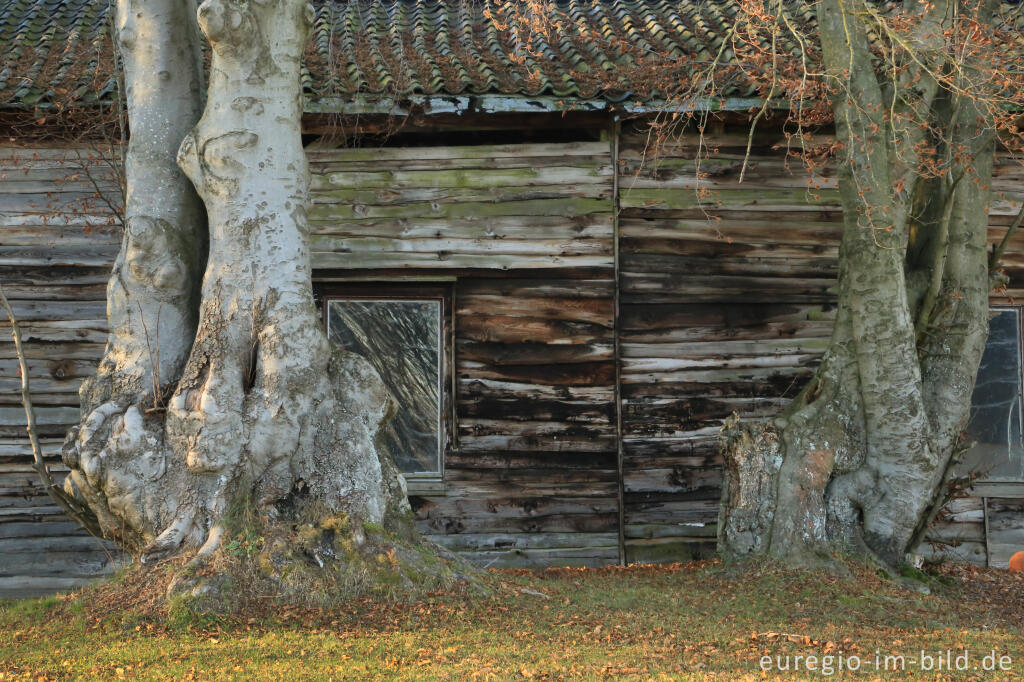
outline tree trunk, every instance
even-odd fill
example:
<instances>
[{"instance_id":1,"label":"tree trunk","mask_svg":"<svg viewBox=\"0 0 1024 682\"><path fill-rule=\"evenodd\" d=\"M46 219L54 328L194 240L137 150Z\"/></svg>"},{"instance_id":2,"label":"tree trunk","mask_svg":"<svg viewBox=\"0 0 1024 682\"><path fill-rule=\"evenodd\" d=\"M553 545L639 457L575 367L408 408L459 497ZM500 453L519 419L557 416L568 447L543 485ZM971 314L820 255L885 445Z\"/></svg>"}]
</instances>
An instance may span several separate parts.
<instances>
[{"instance_id":1,"label":"tree trunk","mask_svg":"<svg viewBox=\"0 0 1024 682\"><path fill-rule=\"evenodd\" d=\"M159 401L166 387L174 383L188 354L196 324L197 284L205 249L205 222L200 199L173 160L182 137L199 118L201 73L194 57L196 36L189 29L189 5L179 0L157 0L145 3L144 12L140 0L120 0L116 6L117 37L125 67L126 104L133 112L125 173L133 180L127 187L123 242L108 288L108 319L111 327L107 348L97 374L85 383L82 393L84 409L90 412L109 400L140 402L145 398ZM166 40L153 40L153 35L172 31Z\"/></svg>"},{"instance_id":2,"label":"tree trunk","mask_svg":"<svg viewBox=\"0 0 1024 682\"><path fill-rule=\"evenodd\" d=\"M844 218L839 271L837 320L829 347L810 385L771 424L743 426L732 419L723 431L726 480L719 534L720 551L731 557L764 554L799 564L839 552L869 556L890 567L901 564L920 538L969 415L971 393L987 334L988 271L986 258L987 202L994 152L990 119L969 99L944 90L930 75L933 71L908 67L895 86L911 93L891 106L877 77L858 3L823 0L817 11L824 61L836 84L833 99L837 140L844 144L838 175ZM920 64L926 64L940 42L944 2L907 9L921 14L916 36ZM927 142L944 155L947 173L935 179L922 176L917 155Z\"/></svg>"},{"instance_id":3,"label":"tree trunk","mask_svg":"<svg viewBox=\"0 0 1024 682\"><path fill-rule=\"evenodd\" d=\"M82 421L67 436L63 457L72 472L66 480L67 491L85 499L106 535L132 548L142 541L136 528L111 511L108 499L123 496L122 492L101 485L101 469L128 466L128 462L113 464L112 452L129 448L110 448L112 435L126 419L140 424L149 410L158 410L175 385L189 353L196 329L199 280L206 249L206 227L201 200L175 162L177 148L201 114L201 65L195 60L198 36L191 30L193 5L187 0L118 0L116 10L116 36L125 74L124 80L131 130L126 157L126 200L122 246L107 287L108 345L95 375L85 381L80 390ZM133 462L132 467L163 467L162 456L155 455ZM152 479L156 471L137 475Z\"/></svg>"},{"instance_id":4,"label":"tree trunk","mask_svg":"<svg viewBox=\"0 0 1024 682\"><path fill-rule=\"evenodd\" d=\"M88 500L106 533L141 551L144 560L202 546L200 557L217 549L229 511L241 504L256 504L264 516L275 517L279 503L301 504L408 531L408 507L401 479L389 459L375 448L375 437L390 408L388 395L376 372L358 355L331 349L313 304L306 219L309 175L301 140L300 59L313 14L305 0L206 0L199 9L199 25L213 47L206 110L190 132L160 134L178 135L177 161L206 204L210 242L199 300L194 293L203 241L197 229L182 236L160 223L158 210L200 212L188 206L187 180L166 166L170 142L151 150L152 139L140 139L150 116L155 130L167 116L162 101L142 99L145 79L163 89L164 74L186 74L194 65L192 44L181 34L190 0L149 0L136 8L126 0L119 8L119 26L130 90L129 222L166 241L148 251L165 268L168 254L188 252L187 264L155 277L160 288L136 326L116 327L110 345L131 347L134 353L114 351L84 393L83 424L69 436L65 450L73 491ZM130 230L110 288L110 316L127 315L135 308L134 293L120 294L126 271L134 275L135 232ZM159 342L159 391L149 390L137 368L147 329L151 346ZM121 393L99 390L107 365L135 372ZM154 66L151 53L179 60L165 69ZM179 303L175 317L165 311L169 299ZM170 194L161 188L172 181L182 190ZM166 386L174 390L165 405L159 402ZM193 89L187 102L199 102Z\"/></svg>"}]
</instances>

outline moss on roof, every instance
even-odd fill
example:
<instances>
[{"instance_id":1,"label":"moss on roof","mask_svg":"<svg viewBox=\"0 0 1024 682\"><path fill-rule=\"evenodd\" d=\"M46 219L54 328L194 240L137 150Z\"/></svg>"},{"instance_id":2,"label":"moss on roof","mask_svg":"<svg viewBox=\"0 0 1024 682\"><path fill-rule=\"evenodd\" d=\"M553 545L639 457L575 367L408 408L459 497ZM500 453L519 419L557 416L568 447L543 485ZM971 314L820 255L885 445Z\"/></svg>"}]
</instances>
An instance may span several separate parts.
<instances>
[{"instance_id":1,"label":"moss on roof","mask_svg":"<svg viewBox=\"0 0 1024 682\"><path fill-rule=\"evenodd\" d=\"M320 0L305 60L304 86L312 101L361 93L372 95L511 95L592 98L608 91L618 75L629 68L637 47L671 57L715 53L736 9L730 2L684 2L665 0L565 0L558 3L562 22L554 32L539 32L506 4L483 0ZM83 104L109 100L116 87L109 21L112 11L107 0L1 0L0 7L0 106L30 106L71 100Z\"/></svg>"}]
</instances>

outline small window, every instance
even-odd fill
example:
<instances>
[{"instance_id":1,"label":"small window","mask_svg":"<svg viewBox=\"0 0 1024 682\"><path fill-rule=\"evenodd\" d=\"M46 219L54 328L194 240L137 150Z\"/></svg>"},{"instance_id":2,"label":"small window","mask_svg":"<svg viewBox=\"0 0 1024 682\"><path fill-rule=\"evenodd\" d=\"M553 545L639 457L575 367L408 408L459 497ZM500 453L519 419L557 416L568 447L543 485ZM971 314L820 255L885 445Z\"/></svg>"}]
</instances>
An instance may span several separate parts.
<instances>
[{"instance_id":1,"label":"small window","mask_svg":"<svg viewBox=\"0 0 1024 682\"><path fill-rule=\"evenodd\" d=\"M353 287L345 291L324 295L324 309L328 336L332 342L367 359L380 375L396 404L396 413L380 434L378 443L387 449L399 470L409 478L441 478L445 437L445 297L433 294L429 288L403 296L395 290Z\"/></svg>"},{"instance_id":2,"label":"small window","mask_svg":"<svg viewBox=\"0 0 1024 682\"><path fill-rule=\"evenodd\" d=\"M968 439L977 442L958 469L978 472L982 481L1024 481L1024 444L1022 440L1021 399L1022 390L1020 309L993 309L990 314L990 332L980 366L972 399L971 414L967 430Z\"/></svg>"}]
</instances>

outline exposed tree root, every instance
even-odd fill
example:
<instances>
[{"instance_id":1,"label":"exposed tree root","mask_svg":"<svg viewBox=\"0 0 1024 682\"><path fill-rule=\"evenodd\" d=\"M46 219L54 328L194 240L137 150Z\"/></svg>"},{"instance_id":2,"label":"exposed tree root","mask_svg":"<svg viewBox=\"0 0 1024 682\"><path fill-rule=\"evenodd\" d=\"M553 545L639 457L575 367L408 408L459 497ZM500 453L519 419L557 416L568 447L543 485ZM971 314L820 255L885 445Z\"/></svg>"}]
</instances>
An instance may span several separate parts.
<instances>
[{"instance_id":1,"label":"exposed tree root","mask_svg":"<svg viewBox=\"0 0 1024 682\"><path fill-rule=\"evenodd\" d=\"M306 497L298 497L272 520L268 514L256 514L254 506L238 507L208 546L209 551L133 566L108 585L96 588L107 594L106 600L124 604L124 608L144 617L166 618L171 611L187 614L217 614L233 617L246 617L287 609L347 607L359 600L411 602L437 592L488 593L491 577L466 561L421 538L410 526L393 533L376 524L360 522L344 514L332 514Z\"/></svg>"}]
</instances>

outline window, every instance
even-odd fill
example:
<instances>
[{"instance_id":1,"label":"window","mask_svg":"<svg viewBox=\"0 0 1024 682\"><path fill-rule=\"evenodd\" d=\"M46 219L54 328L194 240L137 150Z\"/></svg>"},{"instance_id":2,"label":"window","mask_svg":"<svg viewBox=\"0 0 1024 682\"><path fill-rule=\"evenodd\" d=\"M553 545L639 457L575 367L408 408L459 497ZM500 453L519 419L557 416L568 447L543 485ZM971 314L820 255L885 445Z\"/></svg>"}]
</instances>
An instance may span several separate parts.
<instances>
[{"instance_id":1,"label":"window","mask_svg":"<svg viewBox=\"0 0 1024 682\"><path fill-rule=\"evenodd\" d=\"M971 414L967 430L968 439L976 441L960 468L965 471L977 471L982 481L1024 481L1024 443L1022 439L1021 403L1022 387L1020 309L993 309L990 314L990 332L979 370L972 400Z\"/></svg>"},{"instance_id":2,"label":"window","mask_svg":"<svg viewBox=\"0 0 1024 682\"><path fill-rule=\"evenodd\" d=\"M436 286L414 289L383 286L353 285L326 292L324 296L324 314L329 339L340 347L363 356L379 373L396 404L396 414L380 433L378 443L390 453L397 467L407 478L439 479L443 471L443 455L446 439L446 372L445 347L447 306L444 291Z\"/></svg>"}]
</instances>

